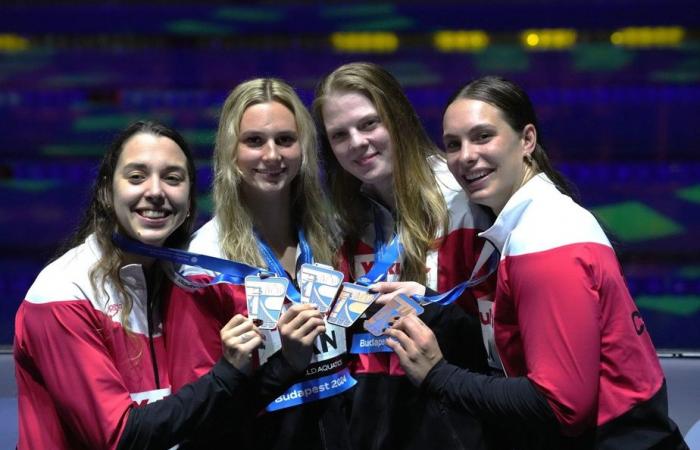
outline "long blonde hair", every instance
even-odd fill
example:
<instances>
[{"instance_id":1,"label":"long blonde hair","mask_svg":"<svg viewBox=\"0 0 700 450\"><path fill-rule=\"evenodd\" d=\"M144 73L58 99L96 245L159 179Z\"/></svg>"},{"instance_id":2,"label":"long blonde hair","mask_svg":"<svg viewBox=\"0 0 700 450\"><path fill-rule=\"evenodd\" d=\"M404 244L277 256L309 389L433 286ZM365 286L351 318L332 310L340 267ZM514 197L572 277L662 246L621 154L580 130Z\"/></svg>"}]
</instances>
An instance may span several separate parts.
<instances>
[{"instance_id":1,"label":"long blonde hair","mask_svg":"<svg viewBox=\"0 0 700 450\"><path fill-rule=\"evenodd\" d=\"M357 244L362 232L372 219L366 200L360 194L361 182L342 169L333 154L325 129L322 111L327 97L335 93L356 92L363 94L374 104L382 122L387 128L392 140L393 193L396 207L397 227L404 249L404 260L400 279L425 283L427 271L425 261L428 250L437 246L436 237L441 233L446 234L448 223L447 207L434 175L427 161L428 157L434 155L441 158L439 151L428 136L399 83L390 73L376 64L358 62L343 65L324 78L317 86L313 109L321 137L321 153L328 177L332 200L338 212L343 233L351 246Z\"/></svg>"},{"instance_id":2,"label":"long blonde hair","mask_svg":"<svg viewBox=\"0 0 700 450\"><path fill-rule=\"evenodd\" d=\"M301 226L311 247L315 261L327 264L334 264L335 247L332 232L330 209L320 184L316 134L313 121L308 111L292 88L282 80L271 78L259 78L240 83L228 96L221 111L215 146L213 188L216 214L220 231L220 245L228 258L265 268L264 260L258 248L254 234L253 218L241 192L242 175L237 165L240 125L241 119L246 109L255 104L274 102L280 103L290 110L295 118L302 155L302 162L299 174L292 181L290 198L293 223Z\"/></svg>"}]
</instances>

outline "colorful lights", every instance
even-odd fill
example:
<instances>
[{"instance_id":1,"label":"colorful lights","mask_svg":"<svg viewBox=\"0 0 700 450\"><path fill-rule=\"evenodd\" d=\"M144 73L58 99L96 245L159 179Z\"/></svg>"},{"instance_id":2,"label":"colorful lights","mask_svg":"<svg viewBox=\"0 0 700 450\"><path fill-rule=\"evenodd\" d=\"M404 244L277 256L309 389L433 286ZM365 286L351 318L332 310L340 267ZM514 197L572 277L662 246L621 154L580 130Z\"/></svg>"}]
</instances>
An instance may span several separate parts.
<instances>
[{"instance_id":1,"label":"colorful lights","mask_svg":"<svg viewBox=\"0 0 700 450\"><path fill-rule=\"evenodd\" d=\"M17 35L11 34L0 34L0 52L18 52L22 51L27 50L30 46L29 40L23 37Z\"/></svg>"},{"instance_id":2,"label":"colorful lights","mask_svg":"<svg viewBox=\"0 0 700 450\"><path fill-rule=\"evenodd\" d=\"M520 36L522 45L528 49L535 50L558 50L567 49L573 47L577 40L577 33L574 29L558 28L553 29L529 29L522 32Z\"/></svg>"},{"instance_id":3,"label":"colorful lights","mask_svg":"<svg viewBox=\"0 0 700 450\"><path fill-rule=\"evenodd\" d=\"M435 33L433 37L433 43L436 49L442 52L469 52L480 51L489 45L490 40L488 34L482 30L443 30Z\"/></svg>"},{"instance_id":4,"label":"colorful lights","mask_svg":"<svg viewBox=\"0 0 700 450\"><path fill-rule=\"evenodd\" d=\"M628 27L617 30L611 34L610 41L613 45L627 47L639 48L660 47L672 47L679 46L683 41L686 33L684 28L679 26L669 26L667 27Z\"/></svg>"},{"instance_id":5,"label":"colorful lights","mask_svg":"<svg viewBox=\"0 0 700 450\"><path fill-rule=\"evenodd\" d=\"M335 50L342 52L377 53L390 53L395 51L399 45L399 38L395 33L387 32L336 32L331 35L331 43Z\"/></svg>"}]
</instances>

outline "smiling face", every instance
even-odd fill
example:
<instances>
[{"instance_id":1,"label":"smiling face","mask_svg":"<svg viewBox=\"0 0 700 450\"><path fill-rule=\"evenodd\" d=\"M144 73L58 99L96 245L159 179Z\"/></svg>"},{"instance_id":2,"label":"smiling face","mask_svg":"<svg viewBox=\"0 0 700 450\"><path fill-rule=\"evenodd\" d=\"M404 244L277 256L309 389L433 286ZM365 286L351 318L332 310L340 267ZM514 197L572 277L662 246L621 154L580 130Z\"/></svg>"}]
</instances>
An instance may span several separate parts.
<instances>
[{"instance_id":1,"label":"smiling face","mask_svg":"<svg viewBox=\"0 0 700 450\"><path fill-rule=\"evenodd\" d=\"M289 195L292 180L298 175L301 165L302 155L295 118L292 112L283 104L274 102L255 104L247 108L242 116L240 124L236 163L242 175L242 188L246 195L256 197L274 195Z\"/></svg>"},{"instance_id":2,"label":"smiling face","mask_svg":"<svg viewBox=\"0 0 700 450\"><path fill-rule=\"evenodd\" d=\"M508 200L526 179L528 171L525 156L534 150L536 143L536 128L531 124L526 125L521 132L516 132L504 119L499 109L487 103L477 100L461 98L450 104L445 113L443 121L443 139L447 155L447 162L450 170L468 194L471 201L489 207L498 215Z\"/></svg>"},{"instance_id":3,"label":"smiling face","mask_svg":"<svg viewBox=\"0 0 700 450\"><path fill-rule=\"evenodd\" d=\"M390 194L392 187L392 176L393 166L392 159L393 149L391 137L374 104L363 94L356 92L338 92L329 94L323 104L322 110L323 122L329 142L333 152L341 167L366 185L376 190L382 195Z\"/></svg>"},{"instance_id":4,"label":"smiling face","mask_svg":"<svg viewBox=\"0 0 700 450\"><path fill-rule=\"evenodd\" d=\"M117 163L112 184L112 202L119 226L121 232L143 243L159 246L184 222L189 211L189 203L190 187L186 156L180 147L169 138L146 133L138 133L125 142Z\"/></svg>"}]
</instances>

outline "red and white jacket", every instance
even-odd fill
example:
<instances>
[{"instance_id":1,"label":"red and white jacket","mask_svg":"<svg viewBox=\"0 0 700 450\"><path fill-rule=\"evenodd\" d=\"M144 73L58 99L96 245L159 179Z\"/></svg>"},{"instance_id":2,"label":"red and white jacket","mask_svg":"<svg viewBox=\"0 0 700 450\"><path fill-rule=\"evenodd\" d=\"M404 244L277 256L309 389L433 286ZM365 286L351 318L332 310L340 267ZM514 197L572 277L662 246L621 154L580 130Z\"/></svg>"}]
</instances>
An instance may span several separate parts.
<instances>
[{"instance_id":1,"label":"red and white jacket","mask_svg":"<svg viewBox=\"0 0 700 450\"><path fill-rule=\"evenodd\" d=\"M437 292L445 292L459 283L469 279L485 242L477 234L490 226L491 220L485 210L469 201L466 195L441 158L432 157L428 160L446 204L449 214L448 231L446 237L441 234L436 238L443 240L439 248L428 251L426 258L427 276L426 287ZM480 316L485 348L494 348L491 310L494 283L485 282L471 290L467 289L456 302L469 314ZM365 230L352 255L354 261L353 274L357 279L366 274L371 268L374 262L375 230L373 222ZM404 375L395 354L378 354L360 355L355 365L355 373L365 373L383 372L395 375ZM381 217L385 239L389 239L393 234L395 225L392 213L380 204L373 201L374 206ZM386 281L398 281L400 277L402 260L390 267ZM489 362L494 368L501 369L496 353L492 351L493 358Z\"/></svg>"},{"instance_id":2,"label":"red and white jacket","mask_svg":"<svg viewBox=\"0 0 700 450\"><path fill-rule=\"evenodd\" d=\"M247 315L247 303L244 285L220 283L193 290L187 290L177 287L172 288L164 306L164 331L173 390L177 393L185 385L208 371L221 356L222 352L219 334L220 329L236 314ZM346 433L342 410L338 409L342 399L337 396L261 415L244 431L255 438L257 448L276 448L280 449L311 448L336 449L346 448ZM312 382L316 379L336 373L346 368L346 336L344 328L326 323L326 332L314 342L314 353L304 376L300 376L294 381ZM196 232L188 248L190 252L227 259L220 246L220 231L218 220L215 216ZM275 353L280 354L281 344L279 332L275 330L262 330L265 337L264 347L257 352L258 362L267 366ZM206 284L218 274L210 270L197 267L186 267L182 273L188 279ZM297 248L297 259L301 252ZM291 383L280 387L287 388Z\"/></svg>"},{"instance_id":3,"label":"red and white jacket","mask_svg":"<svg viewBox=\"0 0 700 450\"><path fill-rule=\"evenodd\" d=\"M277 358L252 377L245 376L222 358L209 372L176 394L171 395L161 323L157 308L148 308L147 285L142 266L134 264L121 267L120 280L133 299L133 306L126 321L129 331L120 322L123 305L122 298L110 283L94 290L89 278L90 271L102 255L94 236L89 236L84 243L72 249L50 264L41 272L27 294L16 315L14 349L19 409L19 449L89 449L168 448L180 443L217 437L225 431L213 426L217 418L243 414L252 416L257 404L279 393L266 387L287 383L296 374L283 358ZM166 282L163 293L171 287Z\"/></svg>"},{"instance_id":4,"label":"red and white jacket","mask_svg":"<svg viewBox=\"0 0 700 450\"><path fill-rule=\"evenodd\" d=\"M588 429L608 423L653 397L662 386L664 377L648 332L626 286L616 255L597 221L590 213L562 194L543 173L529 181L512 196L492 227L480 235L493 243L501 253L494 309L494 327L497 347L506 372L511 377L525 376L543 393L566 435L576 435Z\"/></svg>"},{"instance_id":5,"label":"red and white jacket","mask_svg":"<svg viewBox=\"0 0 700 450\"><path fill-rule=\"evenodd\" d=\"M14 349L19 402L19 449L35 449L116 448L127 421L129 410L138 404L156 401L170 394L163 341L158 318L153 336L154 358L149 357L148 327L146 313L146 282L140 265L127 265L120 270L121 280L135 300L128 319L128 325L132 333L128 335L121 323L122 300L112 286L106 286L106 295L101 295L93 289L88 274L101 255L95 237L91 236L81 245L72 249L43 269L28 292L16 315ZM163 361L161 367L155 368L152 361ZM161 385L156 386L156 372Z\"/></svg>"},{"instance_id":6,"label":"red and white jacket","mask_svg":"<svg viewBox=\"0 0 700 450\"><path fill-rule=\"evenodd\" d=\"M469 417L447 408L411 384L400 365L398 358L393 352L353 354L352 370L358 382L353 395L350 423L350 431L354 448L373 449L395 448L400 449L487 448L488 435L477 417ZM486 211L469 202L461 188L441 158L432 157L429 162L449 211L448 232L439 248L429 251L426 258L427 274L427 287L435 291L443 292L470 278L485 242L477 234L488 227L491 221ZM428 305L421 317L435 333L444 355L451 362L463 368L478 372L487 371L487 361L482 340L490 342L489 347L494 347L490 316L494 283L484 283L472 291L467 290L453 306ZM375 232L374 223L370 223L354 250L346 249L354 262L353 275L358 278L371 269L374 262L374 250ZM376 208L381 216L384 238L389 240L394 232L394 220L390 211L377 204ZM387 281L399 281L401 270L401 261L390 268ZM353 337L363 335L362 321L358 321L348 333ZM479 310L483 311L481 332L476 317ZM491 363L498 368L497 359Z\"/></svg>"}]
</instances>

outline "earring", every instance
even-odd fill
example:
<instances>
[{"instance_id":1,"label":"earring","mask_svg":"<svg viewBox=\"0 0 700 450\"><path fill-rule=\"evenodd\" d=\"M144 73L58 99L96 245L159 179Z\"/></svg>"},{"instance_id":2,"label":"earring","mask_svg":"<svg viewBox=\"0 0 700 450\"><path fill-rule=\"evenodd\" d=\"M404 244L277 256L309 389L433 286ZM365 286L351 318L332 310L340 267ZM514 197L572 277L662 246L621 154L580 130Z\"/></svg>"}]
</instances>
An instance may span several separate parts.
<instances>
[{"instance_id":1,"label":"earring","mask_svg":"<svg viewBox=\"0 0 700 450\"><path fill-rule=\"evenodd\" d=\"M531 166L534 164L534 160L531 153L527 153L524 155L524 159L527 165Z\"/></svg>"}]
</instances>

